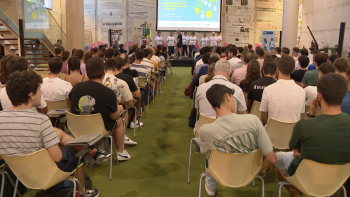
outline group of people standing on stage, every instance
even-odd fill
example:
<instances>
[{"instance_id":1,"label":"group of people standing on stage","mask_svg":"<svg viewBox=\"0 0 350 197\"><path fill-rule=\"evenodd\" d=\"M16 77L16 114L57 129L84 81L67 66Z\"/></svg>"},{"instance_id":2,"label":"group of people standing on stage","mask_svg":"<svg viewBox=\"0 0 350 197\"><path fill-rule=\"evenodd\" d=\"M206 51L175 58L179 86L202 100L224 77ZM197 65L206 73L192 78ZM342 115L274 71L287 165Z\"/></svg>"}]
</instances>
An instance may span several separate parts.
<instances>
[{"instance_id":1,"label":"group of people standing on stage","mask_svg":"<svg viewBox=\"0 0 350 197\"><path fill-rule=\"evenodd\" d=\"M214 31L210 37L207 37L206 33L204 33L202 38L201 38L199 43L198 44L198 39L193 31L189 37L185 31L183 35L182 35L180 30L177 30L178 37L175 37L173 32L172 31L166 40L162 37L161 32L158 32L156 37L155 40L157 46L162 45L166 43L168 47L168 51L169 55L175 54L176 57L182 58L183 54L186 57L193 57L193 49L195 48L196 44L201 48L207 46L212 47L221 46L222 41L222 37L219 32L215 33Z\"/></svg>"}]
</instances>

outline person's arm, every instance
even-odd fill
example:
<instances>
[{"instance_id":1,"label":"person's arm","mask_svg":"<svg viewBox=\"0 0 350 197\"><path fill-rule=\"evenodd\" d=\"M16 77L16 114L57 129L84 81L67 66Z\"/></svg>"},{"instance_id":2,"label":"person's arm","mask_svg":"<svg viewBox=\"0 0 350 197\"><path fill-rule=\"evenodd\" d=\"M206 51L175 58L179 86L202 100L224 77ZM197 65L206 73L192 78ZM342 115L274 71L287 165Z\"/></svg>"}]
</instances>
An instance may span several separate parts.
<instances>
[{"instance_id":1,"label":"person's arm","mask_svg":"<svg viewBox=\"0 0 350 197\"><path fill-rule=\"evenodd\" d=\"M264 126L265 124L266 126L268 119L268 93L265 88L264 92L263 90L262 98L259 110L261 111L261 120Z\"/></svg>"},{"instance_id":2,"label":"person's arm","mask_svg":"<svg viewBox=\"0 0 350 197\"><path fill-rule=\"evenodd\" d=\"M132 92L134 98L139 98L141 94L140 89L140 87L138 87L136 91Z\"/></svg>"},{"instance_id":3,"label":"person's arm","mask_svg":"<svg viewBox=\"0 0 350 197\"><path fill-rule=\"evenodd\" d=\"M259 174L262 178L264 178L266 174L266 170L274 166L274 165L277 161L277 158L274 152L275 151L271 151L271 152L265 155L265 158L263 162L262 168Z\"/></svg>"},{"instance_id":4,"label":"person's arm","mask_svg":"<svg viewBox=\"0 0 350 197\"><path fill-rule=\"evenodd\" d=\"M319 105L318 106L318 101L317 97L315 98L311 101L309 115L314 116L316 116Z\"/></svg>"},{"instance_id":5,"label":"person's arm","mask_svg":"<svg viewBox=\"0 0 350 197\"><path fill-rule=\"evenodd\" d=\"M123 100L119 101L121 102L119 103L129 107L133 106L133 99L132 99L128 101L127 102Z\"/></svg>"},{"instance_id":6,"label":"person's arm","mask_svg":"<svg viewBox=\"0 0 350 197\"><path fill-rule=\"evenodd\" d=\"M305 88L307 85L307 77L308 73L306 72L303 77L301 81L302 83L302 88Z\"/></svg>"},{"instance_id":7,"label":"person's arm","mask_svg":"<svg viewBox=\"0 0 350 197\"><path fill-rule=\"evenodd\" d=\"M246 109L245 111L239 111L236 113L241 114L247 114L247 113Z\"/></svg>"},{"instance_id":8,"label":"person's arm","mask_svg":"<svg viewBox=\"0 0 350 197\"><path fill-rule=\"evenodd\" d=\"M263 125L266 125L268 120L268 112L265 112L261 111L261 120Z\"/></svg>"},{"instance_id":9,"label":"person's arm","mask_svg":"<svg viewBox=\"0 0 350 197\"><path fill-rule=\"evenodd\" d=\"M116 112L110 113L110 117L112 120L116 120L119 116L122 111L124 110L122 105L118 105L120 106L116 106L118 107Z\"/></svg>"},{"instance_id":10,"label":"person's arm","mask_svg":"<svg viewBox=\"0 0 350 197\"><path fill-rule=\"evenodd\" d=\"M59 147L58 145L58 144L51 147L46 149L50 155L52 159L56 162L60 162L62 158L62 152Z\"/></svg>"}]
</instances>

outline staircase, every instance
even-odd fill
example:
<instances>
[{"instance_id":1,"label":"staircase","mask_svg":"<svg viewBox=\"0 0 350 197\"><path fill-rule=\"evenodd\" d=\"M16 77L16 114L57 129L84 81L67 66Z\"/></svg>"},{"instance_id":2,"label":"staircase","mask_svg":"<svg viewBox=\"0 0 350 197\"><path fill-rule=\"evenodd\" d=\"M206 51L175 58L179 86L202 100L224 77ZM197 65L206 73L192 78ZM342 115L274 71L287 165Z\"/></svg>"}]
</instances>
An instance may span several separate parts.
<instances>
[{"instance_id":1,"label":"staircase","mask_svg":"<svg viewBox=\"0 0 350 197\"><path fill-rule=\"evenodd\" d=\"M53 57L54 51L54 46L44 34L40 32L24 32L24 50L25 52L24 57L30 61L30 67L35 70L48 70L48 62L51 57ZM0 9L0 44L13 55L20 55L19 28L12 20L8 18L6 14Z\"/></svg>"}]
</instances>

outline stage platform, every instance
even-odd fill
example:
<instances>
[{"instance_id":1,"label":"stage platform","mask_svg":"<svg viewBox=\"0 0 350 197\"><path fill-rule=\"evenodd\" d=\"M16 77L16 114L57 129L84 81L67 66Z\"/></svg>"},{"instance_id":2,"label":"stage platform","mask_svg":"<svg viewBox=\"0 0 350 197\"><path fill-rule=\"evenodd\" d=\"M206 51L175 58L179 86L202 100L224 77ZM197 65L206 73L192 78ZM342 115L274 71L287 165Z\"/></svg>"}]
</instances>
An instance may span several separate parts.
<instances>
[{"instance_id":1,"label":"stage platform","mask_svg":"<svg viewBox=\"0 0 350 197\"><path fill-rule=\"evenodd\" d=\"M194 59L191 57L183 57L182 59L178 59L170 58L171 63L172 67L192 67L194 64Z\"/></svg>"}]
</instances>

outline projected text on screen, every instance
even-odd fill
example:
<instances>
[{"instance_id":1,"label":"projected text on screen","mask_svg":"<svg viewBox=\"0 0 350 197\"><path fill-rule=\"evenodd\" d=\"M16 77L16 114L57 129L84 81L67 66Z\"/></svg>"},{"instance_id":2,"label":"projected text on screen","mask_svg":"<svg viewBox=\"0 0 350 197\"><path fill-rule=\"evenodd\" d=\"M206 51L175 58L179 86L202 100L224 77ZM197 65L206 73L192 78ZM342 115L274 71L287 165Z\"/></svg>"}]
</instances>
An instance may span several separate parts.
<instances>
[{"instance_id":1,"label":"projected text on screen","mask_svg":"<svg viewBox=\"0 0 350 197\"><path fill-rule=\"evenodd\" d=\"M158 0L157 21L157 30L175 30L179 29L182 30L205 31L220 31L221 23L221 0Z\"/></svg>"}]
</instances>

